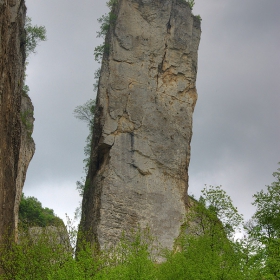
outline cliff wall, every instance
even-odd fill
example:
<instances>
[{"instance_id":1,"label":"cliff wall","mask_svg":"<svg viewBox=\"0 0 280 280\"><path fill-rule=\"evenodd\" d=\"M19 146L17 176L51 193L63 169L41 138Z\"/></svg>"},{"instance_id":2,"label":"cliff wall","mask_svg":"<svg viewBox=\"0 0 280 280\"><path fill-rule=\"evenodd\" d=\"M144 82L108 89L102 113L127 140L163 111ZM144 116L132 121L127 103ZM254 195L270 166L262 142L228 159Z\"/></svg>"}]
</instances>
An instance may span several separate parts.
<instances>
[{"instance_id":1,"label":"cliff wall","mask_svg":"<svg viewBox=\"0 0 280 280\"><path fill-rule=\"evenodd\" d=\"M21 127L21 138L19 155L18 162L18 167L16 181L16 193L14 209L15 225L15 236L17 240L18 226L19 207L22 194L23 186L25 181L27 170L30 162L35 152L35 144L33 138L32 138L34 118L33 113L34 113L34 109L33 105L29 96L23 93L21 100L21 108L20 115L21 123L20 121Z\"/></svg>"},{"instance_id":2,"label":"cliff wall","mask_svg":"<svg viewBox=\"0 0 280 280\"><path fill-rule=\"evenodd\" d=\"M80 230L85 232L90 243L97 242L102 249L106 244L113 245L118 241L123 232L127 233L138 225L142 228L149 227L152 233L164 247L171 249L174 241L179 235L186 211L188 183L188 168L190 157L190 145L192 134L192 117L197 98L196 86L197 58L201 31L200 20L192 15L189 5L183 0L118 0L113 11L117 18L111 26L106 38L105 53L103 59L97 99L91 160L82 205L82 215Z\"/></svg>"},{"instance_id":3,"label":"cliff wall","mask_svg":"<svg viewBox=\"0 0 280 280\"><path fill-rule=\"evenodd\" d=\"M25 33L24 28L26 9L24 0L0 0L0 244L2 243L4 234L14 234L17 227L17 220L19 203L25 178L26 170L35 150L35 146L31 135L33 128L33 106L28 96L25 96L22 90L24 77L25 61Z\"/></svg>"}]
</instances>

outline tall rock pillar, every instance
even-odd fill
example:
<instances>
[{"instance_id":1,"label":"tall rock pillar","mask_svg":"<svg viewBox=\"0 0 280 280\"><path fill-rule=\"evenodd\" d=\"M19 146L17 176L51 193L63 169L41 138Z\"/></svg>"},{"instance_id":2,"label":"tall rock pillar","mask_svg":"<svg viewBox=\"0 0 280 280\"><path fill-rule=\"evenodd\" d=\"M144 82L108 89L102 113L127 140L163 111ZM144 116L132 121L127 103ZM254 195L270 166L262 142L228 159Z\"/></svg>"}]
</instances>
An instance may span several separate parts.
<instances>
[{"instance_id":1,"label":"tall rock pillar","mask_svg":"<svg viewBox=\"0 0 280 280\"><path fill-rule=\"evenodd\" d=\"M25 96L22 90L24 77L25 61L25 33L24 28L26 9L24 0L0 0L0 245L3 241L3 236L9 235L16 233L18 212L19 204L26 172L29 163L35 151L35 146L31 135L33 128L33 107L28 96Z\"/></svg>"},{"instance_id":2,"label":"tall rock pillar","mask_svg":"<svg viewBox=\"0 0 280 280\"><path fill-rule=\"evenodd\" d=\"M190 145L192 134L192 117L197 98L196 86L197 58L201 31L200 20L192 15L189 5L183 0L119 0L113 10L117 20L111 26L107 35L99 85L93 137L91 161L83 199L80 229L86 233L89 241L98 243L101 248L106 244L115 244L121 236L122 232L128 232L139 225L143 228L149 227L152 233L164 247L171 248L178 235L186 213L188 182L188 169L190 157Z\"/></svg>"}]
</instances>

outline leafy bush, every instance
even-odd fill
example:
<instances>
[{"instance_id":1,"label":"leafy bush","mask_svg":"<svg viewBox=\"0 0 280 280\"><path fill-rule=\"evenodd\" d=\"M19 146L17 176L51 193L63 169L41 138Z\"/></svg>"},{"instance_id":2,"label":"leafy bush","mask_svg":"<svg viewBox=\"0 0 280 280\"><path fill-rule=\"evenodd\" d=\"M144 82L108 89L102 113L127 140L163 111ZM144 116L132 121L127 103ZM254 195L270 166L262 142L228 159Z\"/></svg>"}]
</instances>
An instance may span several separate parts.
<instances>
[{"instance_id":1,"label":"leafy bush","mask_svg":"<svg viewBox=\"0 0 280 280\"><path fill-rule=\"evenodd\" d=\"M46 41L46 30L45 26L42 26L32 25L32 21L30 17L26 17L25 24L24 29L25 27L25 37L24 35L25 51L25 52L27 58L31 53L36 53L36 48L38 45L40 41ZM28 85L25 84L25 81L26 77L24 74L24 81L22 89L23 95L27 95L30 90ZM27 60L25 63L25 71L28 64Z\"/></svg>"},{"instance_id":2,"label":"leafy bush","mask_svg":"<svg viewBox=\"0 0 280 280\"><path fill-rule=\"evenodd\" d=\"M64 226L63 222L60 218L55 215L53 210L48 208L43 208L41 202L40 202L34 197L25 197L23 193L21 200L19 210L19 216L20 224L24 227L35 226L44 227L53 225L54 226Z\"/></svg>"},{"instance_id":3,"label":"leafy bush","mask_svg":"<svg viewBox=\"0 0 280 280\"><path fill-rule=\"evenodd\" d=\"M77 106L73 112L75 117L76 118L82 121L86 122L87 125L89 129L89 133L86 139L86 145L84 148L84 154L86 158L83 160L84 164L84 170L85 174L87 174L90 163L91 148L93 131L94 127L94 121L96 102L94 99L89 99L85 104ZM81 181L77 181L76 186L77 184L77 189L79 192L80 196L83 196L84 190L87 184L86 185L86 181L83 177Z\"/></svg>"},{"instance_id":4,"label":"leafy bush","mask_svg":"<svg viewBox=\"0 0 280 280\"><path fill-rule=\"evenodd\" d=\"M43 26L32 25L32 21L30 17L28 17L26 18L25 27L26 35L25 42L26 54L27 56L32 53L35 53L35 50L37 46L40 41L46 41L46 28Z\"/></svg>"},{"instance_id":5,"label":"leafy bush","mask_svg":"<svg viewBox=\"0 0 280 280\"><path fill-rule=\"evenodd\" d=\"M263 272L267 278L265 279L280 279L280 168L278 168L276 172L273 173L274 178L276 179L271 185L267 186L267 190L262 190L254 195L255 200L252 204L256 207L256 211L253 217L251 228L247 228L249 236L250 234L255 242L255 243L259 245L257 254L259 255L264 265L264 269Z\"/></svg>"},{"instance_id":6,"label":"leafy bush","mask_svg":"<svg viewBox=\"0 0 280 280\"><path fill-rule=\"evenodd\" d=\"M33 132L33 124L30 120L31 117L33 120L33 116L34 112L29 110L26 111L22 112L21 113L21 119L22 123L26 129L28 136L28 137L32 137L31 136ZM28 86L26 84L23 89L24 93L27 94L27 93L29 91L24 91L25 89L27 90Z\"/></svg>"},{"instance_id":7,"label":"leafy bush","mask_svg":"<svg viewBox=\"0 0 280 280\"><path fill-rule=\"evenodd\" d=\"M71 259L71 255L69 251L65 250L65 246L59 244L55 241L57 237L55 234L51 236L50 232L38 235L35 239L27 232L20 232L20 241L18 244L10 239L9 245L0 249L0 269L5 273L0 279L7 280L19 280L26 279L47 280L49 272L58 269L66 263L68 263Z\"/></svg>"},{"instance_id":8,"label":"leafy bush","mask_svg":"<svg viewBox=\"0 0 280 280\"><path fill-rule=\"evenodd\" d=\"M66 280L66 279L84 280L120 279L121 280L151 279L164 280L279 280L279 182L280 182L280 171L273 174L276 177L276 182L267 187L267 190L256 193L254 203L258 207L252 221L245 223L247 235L241 239L236 240L232 237L235 229L238 229L241 219L229 196L220 187L208 187L203 190L200 200L191 199L190 203L193 206L187 215L185 224L183 225L181 234L176 242L172 251L153 248L153 240L148 232L140 230L130 233L129 236L124 235L120 242L114 246L101 251L98 248L84 241L75 257L74 257L77 230L68 225L68 233L74 247L69 251L66 247L53 241L56 237L46 231L35 240L30 234L21 235L19 245L11 241L7 242L8 246L0 248L0 267L6 274L0 280L18 279ZM38 201L32 199L31 213L37 213ZM163 263L156 263L159 256L166 260ZM37 217L37 214L30 215Z\"/></svg>"},{"instance_id":9,"label":"leafy bush","mask_svg":"<svg viewBox=\"0 0 280 280\"><path fill-rule=\"evenodd\" d=\"M117 17L112 11L114 6L117 2L117 0L111 0L106 3L109 8L110 8L110 12L108 14L102 15L98 20L99 25L100 23L100 29L97 33L97 37L100 37L104 39L104 41L102 44L95 47L94 52L95 60L100 63L101 63L104 54L109 54L110 45L109 47L109 45L105 43L105 38L110 28L115 22L117 18Z\"/></svg>"},{"instance_id":10,"label":"leafy bush","mask_svg":"<svg viewBox=\"0 0 280 280\"><path fill-rule=\"evenodd\" d=\"M187 0L187 2L189 5L191 9L192 10L195 4L195 0Z\"/></svg>"}]
</instances>

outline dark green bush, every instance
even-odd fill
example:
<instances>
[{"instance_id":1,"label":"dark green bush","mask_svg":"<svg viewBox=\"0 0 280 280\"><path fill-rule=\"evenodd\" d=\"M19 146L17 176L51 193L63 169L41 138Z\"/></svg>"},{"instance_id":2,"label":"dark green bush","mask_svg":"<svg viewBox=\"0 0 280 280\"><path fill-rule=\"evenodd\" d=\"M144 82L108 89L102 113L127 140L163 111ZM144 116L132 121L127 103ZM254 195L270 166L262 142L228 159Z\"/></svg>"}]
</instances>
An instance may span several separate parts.
<instances>
[{"instance_id":1,"label":"dark green bush","mask_svg":"<svg viewBox=\"0 0 280 280\"><path fill-rule=\"evenodd\" d=\"M21 200L19 210L19 215L20 225L24 227L35 226L44 227L53 225L54 226L63 226L64 224L62 220L53 213L55 212L51 209L42 207L42 205L40 201L34 197L25 197L23 193Z\"/></svg>"}]
</instances>

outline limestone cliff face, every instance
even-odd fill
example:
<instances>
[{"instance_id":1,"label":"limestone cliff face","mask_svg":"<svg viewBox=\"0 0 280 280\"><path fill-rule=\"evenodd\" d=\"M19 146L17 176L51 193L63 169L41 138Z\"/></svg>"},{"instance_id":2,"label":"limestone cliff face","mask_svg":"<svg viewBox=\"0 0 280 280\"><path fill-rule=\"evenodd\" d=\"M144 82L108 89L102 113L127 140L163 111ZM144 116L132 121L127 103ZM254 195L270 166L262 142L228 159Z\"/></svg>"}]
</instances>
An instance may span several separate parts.
<instances>
[{"instance_id":1,"label":"limestone cliff face","mask_svg":"<svg viewBox=\"0 0 280 280\"><path fill-rule=\"evenodd\" d=\"M31 135L33 127L33 107L29 98L24 96L22 91L25 63L25 35L24 28L26 9L24 0L0 0L0 244L4 234L12 234L16 228L18 208L27 167L33 155L35 148Z\"/></svg>"},{"instance_id":2,"label":"limestone cliff face","mask_svg":"<svg viewBox=\"0 0 280 280\"><path fill-rule=\"evenodd\" d=\"M30 136L33 132L33 124L35 120L33 116L34 108L30 98L24 93L21 100L21 109L20 113L21 123L21 138L19 155L18 162L18 167L16 181L16 193L14 209L15 225L15 233L17 239L18 225L18 217L20 201L28 167L31 160L35 152L35 144L33 138Z\"/></svg>"},{"instance_id":3,"label":"limestone cliff face","mask_svg":"<svg viewBox=\"0 0 280 280\"><path fill-rule=\"evenodd\" d=\"M27 231L25 232L20 232L19 235L18 242L36 242L42 238L46 237L49 244L52 245L61 245L65 250L66 251L71 252L72 250L69 237L67 230L65 226L48 226L44 227L34 226L33 227L29 227Z\"/></svg>"},{"instance_id":4,"label":"limestone cliff face","mask_svg":"<svg viewBox=\"0 0 280 280\"><path fill-rule=\"evenodd\" d=\"M188 183L188 168L190 157L190 143L192 135L192 117L197 98L195 83L197 70L197 55L201 32L199 19L193 16L187 2L179 0L119 0L113 11L117 18L107 34L106 40L109 50L103 57L97 100L97 106L94 129L91 163L83 199L82 219L80 229L86 232L90 242L97 241L102 249L106 243L113 244L118 241L123 231L128 232L139 225L143 228L149 227L152 233L163 246L171 249L174 241L179 235L186 211Z\"/></svg>"}]
</instances>

